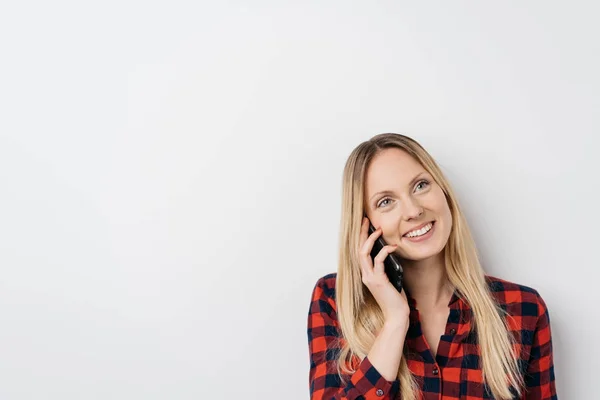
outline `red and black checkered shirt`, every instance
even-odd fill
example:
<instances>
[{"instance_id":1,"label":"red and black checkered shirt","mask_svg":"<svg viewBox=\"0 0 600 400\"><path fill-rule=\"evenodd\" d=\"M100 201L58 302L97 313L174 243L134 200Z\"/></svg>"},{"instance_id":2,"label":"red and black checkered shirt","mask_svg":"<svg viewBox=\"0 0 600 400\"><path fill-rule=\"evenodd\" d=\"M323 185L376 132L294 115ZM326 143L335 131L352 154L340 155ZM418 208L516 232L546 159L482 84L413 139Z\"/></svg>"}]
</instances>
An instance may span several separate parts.
<instances>
[{"instance_id":1,"label":"red and black checkered shirt","mask_svg":"<svg viewBox=\"0 0 600 400\"><path fill-rule=\"evenodd\" d=\"M419 384L423 400L493 399L490 389L483 381L479 361L477 336L475 332L470 332L472 315L471 307L455 293L449 303L450 311L444 333L441 337L435 359L432 354L422 331L415 300L407 294L410 307L410 325L406 338L407 351L405 355L408 366ZM354 374L347 376L347 384L343 385L337 374L336 362L340 347L343 341L336 313L335 292L336 274L332 273L319 279L313 291L308 318L308 339L310 359L309 385L311 400L376 400L401 399L399 380L387 381L370 362L368 356L361 360L354 359L358 368ZM535 400L557 400L554 371L550 319L545 302L535 289L486 275L486 280L498 304L513 317L507 320L511 331L520 343L520 358L518 362L526 384L526 390L520 399Z\"/></svg>"}]
</instances>

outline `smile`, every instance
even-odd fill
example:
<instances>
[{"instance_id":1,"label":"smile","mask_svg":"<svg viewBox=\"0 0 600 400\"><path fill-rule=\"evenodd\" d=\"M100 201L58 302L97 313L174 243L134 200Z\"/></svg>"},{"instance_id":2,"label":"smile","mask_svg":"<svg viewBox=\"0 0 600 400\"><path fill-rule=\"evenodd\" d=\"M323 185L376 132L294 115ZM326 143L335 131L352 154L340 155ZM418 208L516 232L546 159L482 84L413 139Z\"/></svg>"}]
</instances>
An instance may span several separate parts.
<instances>
[{"instance_id":1,"label":"smile","mask_svg":"<svg viewBox=\"0 0 600 400\"><path fill-rule=\"evenodd\" d=\"M418 230L410 232L402 237L413 242L426 240L432 236L435 226L435 220L424 227Z\"/></svg>"}]
</instances>

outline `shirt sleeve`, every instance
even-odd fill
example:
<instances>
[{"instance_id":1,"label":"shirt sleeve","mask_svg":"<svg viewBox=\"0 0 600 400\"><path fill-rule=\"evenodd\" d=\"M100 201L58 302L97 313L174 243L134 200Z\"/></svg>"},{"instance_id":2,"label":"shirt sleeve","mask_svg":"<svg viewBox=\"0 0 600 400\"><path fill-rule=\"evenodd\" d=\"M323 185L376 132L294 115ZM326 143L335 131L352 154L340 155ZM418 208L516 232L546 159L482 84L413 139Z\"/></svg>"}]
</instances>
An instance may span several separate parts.
<instances>
[{"instance_id":1,"label":"shirt sleeve","mask_svg":"<svg viewBox=\"0 0 600 400\"><path fill-rule=\"evenodd\" d=\"M391 382L383 378L367 357L360 361L357 370L353 374L345 376L346 385L342 383L337 371L337 355L339 354L341 333L337 317L333 286L336 279L324 277L317 282L313 291L309 312L307 329L310 361L309 383L311 400L387 400L398 399L399 387L399 379Z\"/></svg>"},{"instance_id":2,"label":"shirt sleeve","mask_svg":"<svg viewBox=\"0 0 600 400\"><path fill-rule=\"evenodd\" d=\"M525 379L527 393L526 400L559 400L556 393L553 357L553 350L551 334L550 316L546 304L542 298L538 293L538 317L533 337L533 343L531 349L529 362Z\"/></svg>"}]
</instances>

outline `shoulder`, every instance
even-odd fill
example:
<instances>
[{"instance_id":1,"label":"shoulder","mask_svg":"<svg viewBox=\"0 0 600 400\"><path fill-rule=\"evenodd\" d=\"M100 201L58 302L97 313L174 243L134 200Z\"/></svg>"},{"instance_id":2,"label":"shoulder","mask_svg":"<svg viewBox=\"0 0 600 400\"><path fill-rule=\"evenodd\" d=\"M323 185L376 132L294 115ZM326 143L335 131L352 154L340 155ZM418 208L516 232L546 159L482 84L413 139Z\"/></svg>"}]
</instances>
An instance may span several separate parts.
<instances>
[{"instance_id":1,"label":"shoulder","mask_svg":"<svg viewBox=\"0 0 600 400\"><path fill-rule=\"evenodd\" d=\"M332 294L336 293L335 292L335 287L336 283L337 273L333 272L323 276L318 279L315 285L315 288L319 288L323 290L332 291L334 292Z\"/></svg>"},{"instance_id":2,"label":"shoulder","mask_svg":"<svg viewBox=\"0 0 600 400\"><path fill-rule=\"evenodd\" d=\"M335 299L335 292L337 273L330 273L323 276L318 279L314 287L313 292L313 298L316 296L320 297L324 297L328 298Z\"/></svg>"},{"instance_id":3,"label":"shoulder","mask_svg":"<svg viewBox=\"0 0 600 400\"><path fill-rule=\"evenodd\" d=\"M497 303L505 309L510 308L518 314L522 316L526 316L537 317L547 312L546 304L539 292L535 288L489 275L484 275L489 288Z\"/></svg>"},{"instance_id":4,"label":"shoulder","mask_svg":"<svg viewBox=\"0 0 600 400\"><path fill-rule=\"evenodd\" d=\"M324 308L330 310L331 309L336 310L335 301L335 292L337 273L330 273L323 276L318 279L315 284L312 292L311 305L312 303L311 309L320 309L322 312Z\"/></svg>"},{"instance_id":5,"label":"shoulder","mask_svg":"<svg viewBox=\"0 0 600 400\"><path fill-rule=\"evenodd\" d=\"M516 298L518 296L524 297L527 299L533 299L540 295L537 290L531 287L489 275L485 275L486 282L492 293L494 293L499 296L504 296L510 299Z\"/></svg>"}]
</instances>

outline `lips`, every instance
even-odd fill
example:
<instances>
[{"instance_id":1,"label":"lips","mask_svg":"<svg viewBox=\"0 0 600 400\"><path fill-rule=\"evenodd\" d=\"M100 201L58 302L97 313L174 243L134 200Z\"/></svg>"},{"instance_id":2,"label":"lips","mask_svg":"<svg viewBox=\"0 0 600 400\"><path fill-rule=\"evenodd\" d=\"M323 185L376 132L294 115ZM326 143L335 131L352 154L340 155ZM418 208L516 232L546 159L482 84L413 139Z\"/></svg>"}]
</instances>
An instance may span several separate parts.
<instances>
[{"instance_id":1,"label":"lips","mask_svg":"<svg viewBox=\"0 0 600 400\"><path fill-rule=\"evenodd\" d=\"M412 228L402 235L403 237L407 237L406 235L413 231L421 229L431 223L432 225L432 230L435 223L435 221L428 221L416 227Z\"/></svg>"}]
</instances>

